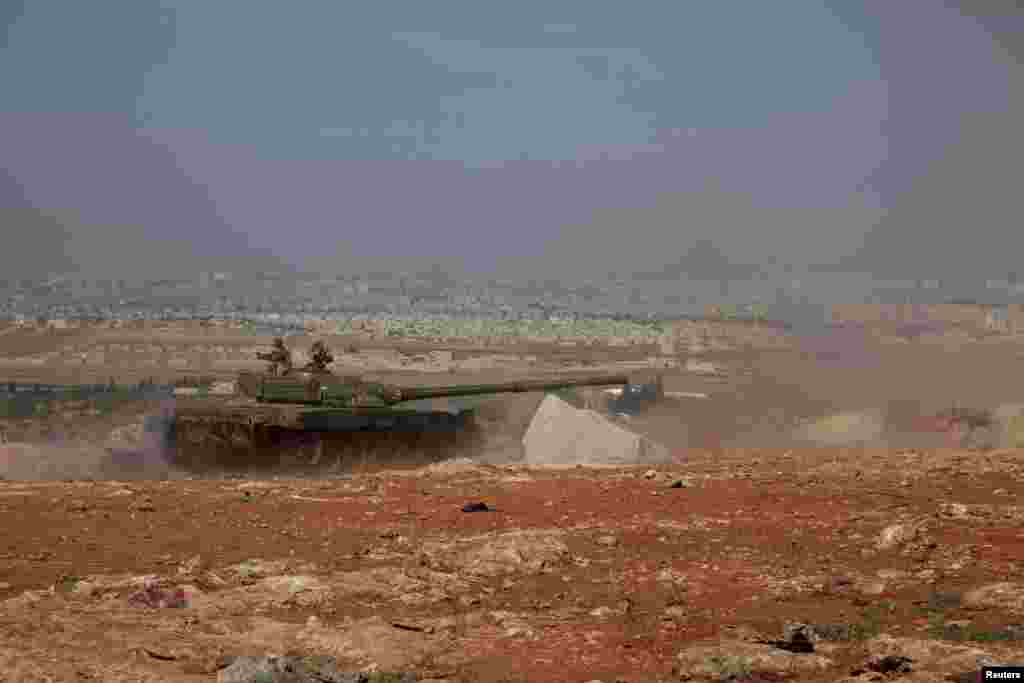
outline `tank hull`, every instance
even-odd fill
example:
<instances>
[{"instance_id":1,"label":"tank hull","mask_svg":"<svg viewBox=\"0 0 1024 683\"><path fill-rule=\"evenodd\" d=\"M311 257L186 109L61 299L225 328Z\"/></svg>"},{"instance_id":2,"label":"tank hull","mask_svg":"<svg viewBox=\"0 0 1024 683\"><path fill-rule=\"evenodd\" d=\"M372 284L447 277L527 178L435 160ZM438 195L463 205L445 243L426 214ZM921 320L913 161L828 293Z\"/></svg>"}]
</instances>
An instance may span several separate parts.
<instances>
[{"instance_id":1,"label":"tank hull","mask_svg":"<svg viewBox=\"0 0 1024 683\"><path fill-rule=\"evenodd\" d=\"M449 425L468 418L473 410L436 410L381 408L370 408L355 410L261 403L250 399L232 399L222 400L210 399L177 400L173 420L176 427L198 424L224 424L253 430L270 429L322 432L346 432L377 429L422 429L437 425Z\"/></svg>"},{"instance_id":2,"label":"tank hull","mask_svg":"<svg viewBox=\"0 0 1024 683\"><path fill-rule=\"evenodd\" d=\"M475 422L474 410L368 410L359 412L288 405L271 405L245 399L211 399L178 400L173 416L151 424L151 430L163 430L167 452L175 465L190 471L231 470L257 471L265 467L276 471L309 468L317 470L345 471L357 466L401 466L404 462L413 465L439 461L472 450L482 439Z\"/></svg>"}]
</instances>

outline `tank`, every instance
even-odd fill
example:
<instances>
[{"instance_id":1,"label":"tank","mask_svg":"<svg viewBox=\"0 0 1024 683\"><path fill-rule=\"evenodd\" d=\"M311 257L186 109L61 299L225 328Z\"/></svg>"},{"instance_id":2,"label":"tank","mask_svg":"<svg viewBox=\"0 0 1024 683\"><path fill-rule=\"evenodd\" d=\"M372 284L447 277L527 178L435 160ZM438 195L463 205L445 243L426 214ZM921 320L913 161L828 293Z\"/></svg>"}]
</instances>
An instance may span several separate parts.
<instances>
[{"instance_id":1,"label":"tank","mask_svg":"<svg viewBox=\"0 0 1024 683\"><path fill-rule=\"evenodd\" d=\"M305 372L285 375L245 372L238 375L232 395L176 398L173 416L165 423L171 452L180 465L255 464L243 456L269 453L274 461L304 461L317 467L325 457L336 466L353 457L389 457L414 450L421 459L436 460L452 456L479 441L474 407L439 405L448 401L513 393L550 392L581 387L630 385L625 375L546 378L483 384L460 384L445 386L406 386L368 381L359 376L338 376L324 372Z\"/></svg>"}]
</instances>

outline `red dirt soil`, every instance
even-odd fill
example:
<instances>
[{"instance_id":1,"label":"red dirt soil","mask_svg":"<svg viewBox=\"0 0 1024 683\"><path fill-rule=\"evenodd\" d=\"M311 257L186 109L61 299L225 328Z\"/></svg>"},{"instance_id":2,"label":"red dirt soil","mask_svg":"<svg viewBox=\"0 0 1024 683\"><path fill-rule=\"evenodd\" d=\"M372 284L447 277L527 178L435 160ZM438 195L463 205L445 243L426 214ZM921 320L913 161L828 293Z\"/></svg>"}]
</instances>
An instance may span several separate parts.
<instances>
[{"instance_id":1,"label":"red dirt soil","mask_svg":"<svg viewBox=\"0 0 1024 683\"><path fill-rule=\"evenodd\" d=\"M374 615L405 623L433 623L445 639L414 664L422 674L454 681L680 681L677 655L688 647L727 640L780 639L783 622L860 623L872 605L887 605L878 627L890 635L921 637L923 602L934 592L959 592L998 582L1021 582L1024 535L1016 502L1024 491L1019 475L1024 453L960 454L950 451L904 454L899 468L882 460L883 453L850 449L835 451L690 453L686 467L541 469L446 464L415 470L323 480L131 482L1 484L0 507L6 519L0 572L0 649L55 680L212 680L214 651L202 629L222 633L228 620L215 606L242 585L229 579L231 566L253 558L290 564L281 574L310 574L293 568L309 562L327 583L347 571L432 572L444 595L434 601L414 599L424 588L381 592L369 601L336 595L315 604L281 602L255 611L284 624L303 624L311 615L337 627ZM178 568L195 556L220 582L190 577L208 607L149 611L99 597L65 593L60 587L108 575L157 575L182 583ZM140 639L139 610L160 624L169 619L194 626L175 633L186 645L163 658L145 654L118 669ZM533 563L530 547L474 555L457 552L456 542L486 544L520 531L542 533L565 546ZM833 663L826 671L795 673L785 680L839 680L865 660L862 642L830 650ZM992 628L1011 623L1024 604L947 609L943 619L969 618ZM897 524L918 530L880 548L882 530ZM107 651L70 634L103 628ZM460 507L475 500L485 502L492 511L465 514ZM783 673L766 671L760 680L781 680ZM223 643L217 654L233 654Z\"/></svg>"}]
</instances>

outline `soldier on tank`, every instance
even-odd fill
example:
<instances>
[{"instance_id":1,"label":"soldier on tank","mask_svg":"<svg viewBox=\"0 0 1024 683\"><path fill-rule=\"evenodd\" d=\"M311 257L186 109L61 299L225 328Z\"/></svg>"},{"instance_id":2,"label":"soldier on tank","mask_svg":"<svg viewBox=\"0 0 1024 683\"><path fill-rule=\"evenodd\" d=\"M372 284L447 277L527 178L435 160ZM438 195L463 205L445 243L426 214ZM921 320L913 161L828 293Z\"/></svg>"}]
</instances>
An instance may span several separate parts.
<instances>
[{"instance_id":1,"label":"soldier on tank","mask_svg":"<svg viewBox=\"0 0 1024 683\"><path fill-rule=\"evenodd\" d=\"M330 373L329 365L334 362L334 357L325 343L318 340L312 345L311 352L311 359L305 369L315 373Z\"/></svg>"},{"instance_id":2,"label":"soldier on tank","mask_svg":"<svg viewBox=\"0 0 1024 683\"><path fill-rule=\"evenodd\" d=\"M268 373L272 375L288 375L292 369L292 358L291 353L286 347L282 338L278 337L273 340L273 348L271 352L266 354L261 353L257 354L260 359L268 361Z\"/></svg>"}]
</instances>

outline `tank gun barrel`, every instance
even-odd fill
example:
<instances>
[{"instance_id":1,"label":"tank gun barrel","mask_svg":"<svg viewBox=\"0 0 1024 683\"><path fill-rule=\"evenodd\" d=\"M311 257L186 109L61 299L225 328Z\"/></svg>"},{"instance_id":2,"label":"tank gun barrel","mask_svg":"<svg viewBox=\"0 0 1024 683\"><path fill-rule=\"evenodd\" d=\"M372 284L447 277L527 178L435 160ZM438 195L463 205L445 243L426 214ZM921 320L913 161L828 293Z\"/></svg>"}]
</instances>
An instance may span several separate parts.
<instances>
[{"instance_id":1,"label":"tank gun barrel","mask_svg":"<svg viewBox=\"0 0 1024 683\"><path fill-rule=\"evenodd\" d=\"M553 391L567 388L589 386L627 386L631 383L626 375L606 375L586 377L537 380L524 380L499 383L414 387L363 381L357 378L319 377L315 375L304 379L288 377L263 377L247 376L240 378L240 385L246 394L263 403L280 403L300 405L311 405L350 410L380 409L411 401L436 398L452 398L493 394Z\"/></svg>"},{"instance_id":2,"label":"tank gun barrel","mask_svg":"<svg viewBox=\"0 0 1024 683\"><path fill-rule=\"evenodd\" d=\"M607 375L603 376L555 380L527 380L499 383L468 385L417 387L393 387L393 393L386 393L386 399L389 404L424 399L510 393L521 393L559 390L568 388L590 386L624 386L630 384L629 378L623 375Z\"/></svg>"}]
</instances>

